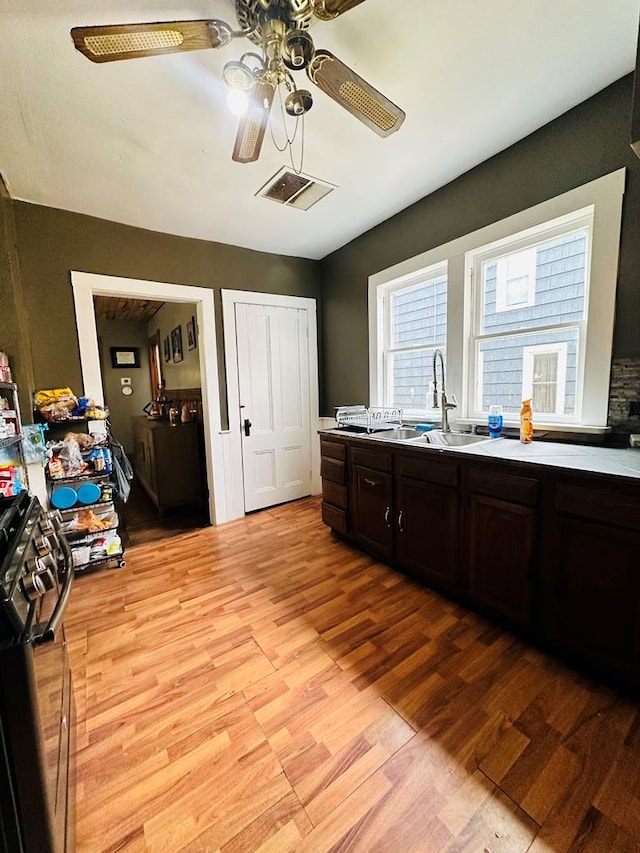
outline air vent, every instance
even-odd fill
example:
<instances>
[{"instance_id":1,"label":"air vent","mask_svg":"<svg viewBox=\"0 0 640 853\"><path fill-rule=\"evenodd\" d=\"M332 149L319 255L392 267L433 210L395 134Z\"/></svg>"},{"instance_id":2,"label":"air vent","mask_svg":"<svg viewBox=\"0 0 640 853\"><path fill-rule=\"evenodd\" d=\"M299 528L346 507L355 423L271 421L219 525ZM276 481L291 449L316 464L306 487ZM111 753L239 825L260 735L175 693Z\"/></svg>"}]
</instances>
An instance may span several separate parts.
<instances>
[{"instance_id":1,"label":"air vent","mask_svg":"<svg viewBox=\"0 0 640 853\"><path fill-rule=\"evenodd\" d=\"M303 210L309 210L313 205L335 189L335 186L302 173L298 174L284 166L255 194L279 203Z\"/></svg>"}]
</instances>

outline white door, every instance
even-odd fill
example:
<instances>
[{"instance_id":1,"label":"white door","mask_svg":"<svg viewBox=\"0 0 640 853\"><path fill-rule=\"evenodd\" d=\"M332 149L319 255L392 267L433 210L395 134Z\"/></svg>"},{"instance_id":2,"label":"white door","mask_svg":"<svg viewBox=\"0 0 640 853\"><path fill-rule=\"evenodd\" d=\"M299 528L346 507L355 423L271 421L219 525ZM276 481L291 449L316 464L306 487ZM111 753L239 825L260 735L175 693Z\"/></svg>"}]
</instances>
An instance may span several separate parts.
<instances>
[{"instance_id":1,"label":"white door","mask_svg":"<svg viewBox=\"0 0 640 853\"><path fill-rule=\"evenodd\" d=\"M308 313L304 310L266 305L237 303L235 307L245 506L246 512L311 495L311 454L308 346Z\"/></svg>"}]
</instances>

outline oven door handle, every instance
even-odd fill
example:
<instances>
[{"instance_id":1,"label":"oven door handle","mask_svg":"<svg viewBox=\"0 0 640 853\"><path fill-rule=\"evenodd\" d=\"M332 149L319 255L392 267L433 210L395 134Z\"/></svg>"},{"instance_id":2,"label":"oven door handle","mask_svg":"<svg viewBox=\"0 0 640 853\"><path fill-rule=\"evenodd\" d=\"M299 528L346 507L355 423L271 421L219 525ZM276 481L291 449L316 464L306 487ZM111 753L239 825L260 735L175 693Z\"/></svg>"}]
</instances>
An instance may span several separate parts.
<instances>
[{"instance_id":1,"label":"oven door handle","mask_svg":"<svg viewBox=\"0 0 640 853\"><path fill-rule=\"evenodd\" d=\"M35 638L37 642L45 642L54 640L68 603L75 574L75 570L71 551L65 537L60 535L59 540L65 556L66 568L65 577L61 591L48 624L42 634Z\"/></svg>"}]
</instances>

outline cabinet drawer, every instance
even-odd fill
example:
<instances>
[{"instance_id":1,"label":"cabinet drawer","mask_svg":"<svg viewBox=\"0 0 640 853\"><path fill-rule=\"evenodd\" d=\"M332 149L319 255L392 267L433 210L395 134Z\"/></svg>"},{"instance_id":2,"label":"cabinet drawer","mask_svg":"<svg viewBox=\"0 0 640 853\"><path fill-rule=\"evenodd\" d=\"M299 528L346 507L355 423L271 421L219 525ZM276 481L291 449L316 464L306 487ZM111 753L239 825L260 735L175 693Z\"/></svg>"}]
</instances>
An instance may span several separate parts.
<instances>
[{"instance_id":1,"label":"cabinet drawer","mask_svg":"<svg viewBox=\"0 0 640 853\"><path fill-rule=\"evenodd\" d=\"M346 534L347 532L347 518L346 511L335 507L324 502L322 504L322 518L323 522L339 533Z\"/></svg>"},{"instance_id":2,"label":"cabinet drawer","mask_svg":"<svg viewBox=\"0 0 640 853\"><path fill-rule=\"evenodd\" d=\"M323 498L326 502L345 509L347 508L347 487L325 479L322 484L322 488Z\"/></svg>"},{"instance_id":3,"label":"cabinet drawer","mask_svg":"<svg viewBox=\"0 0 640 853\"><path fill-rule=\"evenodd\" d=\"M640 530L640 499L632 496L622 495L607 491L560 484L556 488L555 507L557 511L567 513L600 522L607 523L634 530Z\"/></svg>"},{"instance_id":4,"label":"cabinet drawer","mask_svg":"<svg viewBox=\"0 0 640 853\"><path fill-rule=\"evenodd\" d=\"M322 438L320 442L321 450L321 455L324 456L342 460L346 460L346 444L339 442L329 440Z\"/></svg>"},{"instance_id":5,"label":"cabinet drawer","mask_svg":"<svg viewBox=\"0 0 640 853\"><path fill-rule=\"evenodd\" d=\"M538 489L538 482L533 479L497 471L471 469L469 473L469 487L471 492L486 495L492 497L525 505L533 506L537 503Z\"/></svg>"},{"instance_id":6,"label":"cabinet drawer","mask_svg":"<svg viewBox=\"0 0 640 853\"><path fill-rule=\"evenodd\" d=\"M346 478L346 466L344 461L339 460L327 457L321 457L321 476L323 480L329 480L336 483L344 483Z\"/></svg>"},{"instance_id":7,"label":"cabinet drawer","mask_svg":"<svg viewBox=\"0 0 640 853\"><path fill-rule=\"evenodd\" d=\"M409 477L417 480L455 487L458 481L458 465L434 458L430 455L423 458L417 455L400 456L398 460L398 473L402 476Z\"/></svg>"},{"instance_id":8,"label":"cabinet drawer","mask_svg":"<svg viewBox=\"0 0 640 853\"><path fill-rule=\"evenodd\" d=\"M392 471L392 451L373 448L359 447L353 447L351 451L351 460L353 465L359 465L370 469L388 472Z\"/></svg>"}]
</instances>

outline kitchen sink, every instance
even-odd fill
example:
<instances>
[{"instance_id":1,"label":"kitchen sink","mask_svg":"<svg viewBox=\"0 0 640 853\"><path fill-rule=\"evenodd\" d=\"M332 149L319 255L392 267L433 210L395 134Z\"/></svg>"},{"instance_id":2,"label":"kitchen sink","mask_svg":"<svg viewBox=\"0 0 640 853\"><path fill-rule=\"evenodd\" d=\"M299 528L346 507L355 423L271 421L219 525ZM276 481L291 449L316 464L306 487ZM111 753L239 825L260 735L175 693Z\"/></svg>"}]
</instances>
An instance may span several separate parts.
<instances>
[{"instance_id":1,"label":"kitchen sink","mask_svg":"<svg viewBox=\"0 0 640 853\"><path fill-rule=\"evenodd\" d=\"M412 439L417 436L416 430L411 427L402 427L398 428L385 430L370 434L371 438L386 440L403 440Z\"/></svg>"},{"instance_id":2,"label":"kitchen sink","mask_svg":"<svg viewBox=\"0 0 640 853\"><path fill-rule=\"evenodd\" d=\"M440 430L433 430L412 440L416 442L425 443L437 446L461 447L492 440L487 436L477 435L469 433L443 432Z\"/></svg>"}]
</instances>

